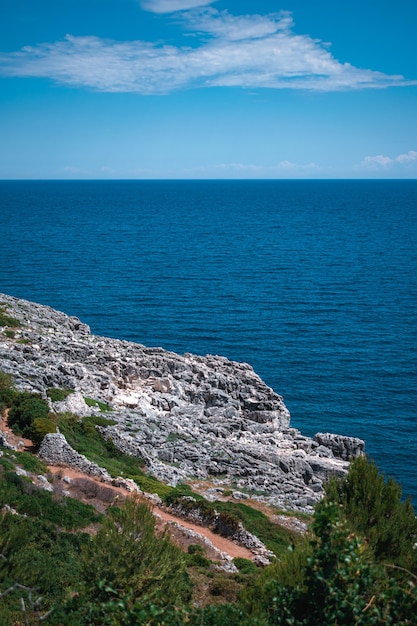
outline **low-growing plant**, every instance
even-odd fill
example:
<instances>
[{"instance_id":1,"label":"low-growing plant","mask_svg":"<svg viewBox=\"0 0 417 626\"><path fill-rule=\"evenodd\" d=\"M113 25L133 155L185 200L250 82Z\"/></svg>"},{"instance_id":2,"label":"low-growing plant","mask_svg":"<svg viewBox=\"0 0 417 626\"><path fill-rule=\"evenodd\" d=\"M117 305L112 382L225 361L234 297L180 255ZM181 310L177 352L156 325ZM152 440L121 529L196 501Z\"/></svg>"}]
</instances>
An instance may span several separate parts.
<instances>
[{"instance_id":1,"label":"low-growing plant","mask_svg":"<svg viewBox=\"0 0 417 626\"><path fill-rule=\"evenodd\" d=\"M187 551L187 562L189 566L205 567L205 568L209 567L211 563L209 559L206 558L205 553L203 547L197 544L189 544Z\"/></svg>"},{"instance_id":2,"label":"low-growing plant","mask_svg":"<svg viewBox=\"0 0 417 626\"><path fill-rule=\"evenodd\" d=\"M258 568L254 562L248 559L241 557L236 557L233 559L233 563L238 569L241 574L252 574L257 572Z\"/></svg>"},{"instance_id":3,"label":"low-growing plant","mask_svg":"<svg viewBox=\"0 0 417 626\"><path fill-rule=\"evenodd\" d=\"M6 408L10 407L17 392L15 390L13 384L13 380L11 375L0 370L0 415L3 414Z\"/></svg>"},{"instance_id":4,"label":"low-growing plant","mask_svg":"<svg viewBox=\"0 0 417 626\"><path fill-rule=\"evenodd\" d=\"M46 463L41 459L33 454L27 452L23 452L17 451L12 453L16 460L16 464L23 467L24 470L37 474L45 474L48 469Z\"/></svg>"},{"instance_id":5,"label":"low-growing plant","mask_svg":"<svg viewBox=\"0 0 417 626\"><path fill-rule=\"evenodd\" d=\"M74 392L74 390L68 388L64 389L60 388L48 388L46 391L46 395L49 397L52 402L57 402L64 401L68 396Z\"/></svg>"},{"instance_id":6,"label":"low-growing plant","mask_svg":"<svg viewBox=\"0 0 417 626\"><path fill-rule=\"evenodd\" d=\"M227 512L234 515L242 524L244 528L258 537L266 546L270 550L279 557L281 553L286 551L289 545L295 545L301 541L301 537L296 533L271 522L267 515L260 511L240 502L231 502L215 501L213 504L216 508L218 512Z\"/></svg>"},{"instance_id":7,"label":"low-growing plant","mask_svg":"<svg viewBox=\"0 0 417 626\"><path fill-rule=\"evenodd\" d=\"M99 408L101 412L110 412L112 411L112 407L108 404L88 397L84 397L84 400L87 405L91 407L97 407Z\"/></svg>"},{"instance_id":8,"label":"low-growing plant","mask_svg":"<svg viewBox=\"0 0 417 626\"><path fill-rule=\"evenodd\" d=\"M0 310L0 327L4 327L17 328L21 326L21 324L19 320L7 314L5 307L1 307Z\"/></svg>"}]
</instances>

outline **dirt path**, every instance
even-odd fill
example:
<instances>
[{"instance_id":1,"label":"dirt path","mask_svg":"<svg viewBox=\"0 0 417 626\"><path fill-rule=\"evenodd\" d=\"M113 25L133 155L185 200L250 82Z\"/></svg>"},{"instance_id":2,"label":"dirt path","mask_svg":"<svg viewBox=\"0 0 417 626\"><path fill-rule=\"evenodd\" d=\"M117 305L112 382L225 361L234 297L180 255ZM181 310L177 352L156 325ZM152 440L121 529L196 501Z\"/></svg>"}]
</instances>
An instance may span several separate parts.
<instances>
[{"instance_id":1,"label":"dirt path","mask_svg":"<svg viewBox=\"0 0 417 626\"><path fill-rule=\"evenodd\" d=\"M107 485L97 478L88 476L72 468L60 466L48 466L49 471L55 478L64 484L65 488L72 496L92 504L103 511L117 496L123 499L132 495L126 488ZM158 520L157 525L160 530L162 526L170 525L170 532L183 548L192 543L196 543L191 536L187 541L187 535L181 532L182 527L209 540L217 550L225 553L231 557L241 557L253 560L254 554L247 549L213 532L209 529L192 523L175 516L144 498L146 502L151 504L152 510ZM180 529L171 528L172 523ZM207 545L207 552L209 556L210 550Z\"/></svg>"},{"instance_id":2,"label":"dirt path","mask_svg":"<svg viewBox=\"0 0 417 626\"><path fill-rule=\"evenodd\" d=\"M48 466L48 469L55 479L63 482L62 488L76 498L92 504L102 511L118 496L122 498L130 497L132 493L122 487L118 487L107 485L98 479L84 474L69 467L57 466ZM213 532L209 529L189 522L173 515L158 506L150 504L157 519L157 525L159 529L168 525L175 541L185 548L192 543L196 543L192 534L184 532L180 529L185 529L206 539L219 551L228 555L232 558L241 557L253 560L254 554L247 549ZM15 435L7 424L7 412L0 420L0 428L7 436L7 441L18 450L33 452L33 444L31 440ZM208 558L216 558L215 550L210 550L210 545L206 543L205 547ZM83 484L84 494L81 489ZM69 479L67 483L65 477Z\"/></svg>"}]
</instances>

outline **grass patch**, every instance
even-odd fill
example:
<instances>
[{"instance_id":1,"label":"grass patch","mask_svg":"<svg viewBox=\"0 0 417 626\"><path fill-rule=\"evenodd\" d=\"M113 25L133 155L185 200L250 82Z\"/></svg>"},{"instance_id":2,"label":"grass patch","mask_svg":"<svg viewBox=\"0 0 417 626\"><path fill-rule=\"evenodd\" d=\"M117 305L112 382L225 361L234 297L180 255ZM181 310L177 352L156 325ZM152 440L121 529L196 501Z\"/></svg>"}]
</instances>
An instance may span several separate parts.
<instances>
[{"instance_id":1,"label":"grass patch","mask_svg":"<svg viewBox=\"0 0 417 626\"><path fill-rule=\"evenodd\" d=\"M47 466L45 462L34 455L27 452L14 452L16 459L16 463L24 469L29 472L36 473L34 474L44 475L48 470Z\"/></svg>"},{"instance_id":2,"label":"grass patch","mask_svg":"<svg viewBox=\"0 0 417 626\"><path fill-rule=\"evenodd\" d=\"M0 310L0 327L18 328L22 326L19 320L10 316L6 313L6 311L5 307L1 307Z\"/></svg>"},{"instance_id":3,"label":"grass patch","mask_svg":"<svg viewBox=\"0 0 417 626\"><path fill-rule=\"evenodd\" d=\"M245 529L258 537L266 546L270 550L277 556L286 551L289 545L295 545L300 541L300 537L295 533L272 523L265 514L242 503L227 502L215 501L214 504L216 509L219 513L223 511L235 515L242 523Z\"/></svg>"},{"instance_id":4,"label":"grass patch","mask_svg":"<svg viewBox=\"0 0 417 626\"><path fill-rule=\"evenodd\" d=\"M86 404L90 407L97 407L99 408L101 412L110 412L114 409L108 404L88 397L84 397L84 400Z\"/></svg>"},{"instance_id":5,"label":"grass patch","mask_svg":"<svg viewBox=\"0 0 417 626\"><path fill-rule=\"evenodd\" d=\"M2 476L0 482L0 506L7 504L14 508L20 513L28 516L55 524L68 530L83 528L94 522L100 521L101 517L91 505L87 505L68 497L59 497L44 490L35 488L29 479L18 475L13 471L5 471Z\"/></svg>"},{"instance_id":6,"label":"grass patch","mask_svg":"<svg viewBox=\"0 0 417 626\"><path fill-rule=\"evenodd\" d=\"M156 493L161 497L165 497L171 492L172 488L159 481L154 477L143 472L141 468L145 465L143 459L122 453L114 444L111 439L106 440L95 427L112 425L116 423L101 416L92 416L79 420L76 416L69 414L61 414L58 419L59 427L70 445L78 452L84 455L91 461L106 469L112 477L122 476L134 480L142 490L148 493Z\"/></svg>"},{"instance_id":7,"label":"grass patch","mask_svg":"<svg viewBox=\"0 0 417 626\"><path fill-rule=\"evenodd\" d=\"M70 394L74 392L74 390L72 389L50 388L49 387L46 391L46 395L49 397L52 402L59 402L65 400Z\"/></svg>"}]
</instances>

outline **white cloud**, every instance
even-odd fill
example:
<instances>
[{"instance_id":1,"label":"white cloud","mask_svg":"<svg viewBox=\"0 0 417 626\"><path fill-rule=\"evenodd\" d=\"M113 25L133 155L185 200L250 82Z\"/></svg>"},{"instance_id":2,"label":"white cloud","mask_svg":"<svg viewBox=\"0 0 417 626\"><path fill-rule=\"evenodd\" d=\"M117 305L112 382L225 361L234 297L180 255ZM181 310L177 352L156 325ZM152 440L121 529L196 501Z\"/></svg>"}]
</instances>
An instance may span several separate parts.
<instances>
[{"instance_id":1,"label":"white cloud","mask_svg":"<svg viewBox=\"0 0 417 626\"><path fill-rule=\"evenodd\" d=\"M180 12L181 23L195 35L192 46L178 46L142 41L121 42L101 39L93 36L79 37L69 35L62 41L25 47L21 51L0 56L0 73L7 76L44 77L63 84L110 92L134 92L142 94L164 94L180 88L211 87L223 86L244 88L299 89L330 91L346 89L381 88L389 86L417 84L417 81L407 81L401 76L389 76L380 72L354 67L348 63L341 63L331 55L326 45L306 35L297 35L293 32L291 15L287 12L267 15L235 16L209 8ZM201 0L173 0L169 5L181 8L201 6ZM147 6L162 10L169 0L147 0Z\"/></svg>"},{"instance_id":2,"label":"white cloud","mask_svg":"<svg viewBox=\"0 0 417 626\"><path fill-rule=\"evenodd\" d=\"M389 157L381 155L378 155L374 156L366 156L362 162L364 166L372 167L375 166L379 166L385 168L392 164L394 161Z\"/></svg>"},{"instance_id":3,"label":"white cloud","mask_svg":"<svg viewBox=\"0 0 417 626\"><path fill-rule=\"evenodd\" d=\"M417 152L412 150L411 150L407 153L398 155L395 160L398 162L402 163L406 163L408 162L417 160Z\"/></svg>"},{"instance_id":4,"label":"white cloud","mask_svg":"<svg viewBox=\"0 0 417 626\"><path fill-rule=\"evenodd\" d=\"M370 156L366 156L363 160L361 164L362 167L376 169L387 169L392 167L398 164L408 164L414 161L417 161L417 152L411 149L408 153L400 154L392 158L388 156L380 155Z\"/></svg>"},{"instance_id":5,"label":"white cloud","mask_svg":"<svg viewBox=\"0 0 417 626\"><path fill-rule=\"evenodd\" d=\"M156 13L168 13L192 9L193 8L211 4L217 0L139 0L141 5L144 10Z\"/></svg>"}]
</instances>

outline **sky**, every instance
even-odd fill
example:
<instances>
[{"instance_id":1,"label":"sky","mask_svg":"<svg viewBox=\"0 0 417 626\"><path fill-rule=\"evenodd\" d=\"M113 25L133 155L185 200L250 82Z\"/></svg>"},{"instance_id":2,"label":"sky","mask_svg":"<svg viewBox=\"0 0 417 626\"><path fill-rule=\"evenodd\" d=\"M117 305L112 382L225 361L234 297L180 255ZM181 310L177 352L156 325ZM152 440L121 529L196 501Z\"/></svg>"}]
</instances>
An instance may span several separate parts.
<instances>
[{"instance_id":1,"label":"sky","mask_svg":"<svg viewBox=\"0 0 417 626\"><path fill-rule=\"evenodd\" d=\"M14 0L0 0L0 179L64 179L403 178L417 178L417 3L413 0L344 1L324 0Z\"/></svg>"}]
</instances>

